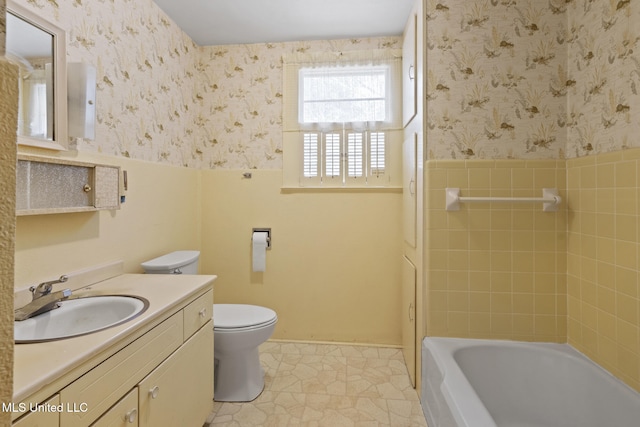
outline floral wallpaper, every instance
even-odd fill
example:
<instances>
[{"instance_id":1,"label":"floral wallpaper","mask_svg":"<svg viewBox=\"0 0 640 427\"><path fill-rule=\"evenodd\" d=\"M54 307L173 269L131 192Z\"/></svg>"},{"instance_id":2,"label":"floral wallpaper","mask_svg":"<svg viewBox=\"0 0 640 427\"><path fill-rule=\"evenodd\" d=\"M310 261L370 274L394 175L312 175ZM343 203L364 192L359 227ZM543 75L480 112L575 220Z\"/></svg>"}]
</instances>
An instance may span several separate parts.
<instances>
[{"instance_id":1,"label":"floral wallpaper","mask_svg":"<svg viewBox=\"0 0 640 427\"><path fill-rule=\"evenodd\" d=\"M403 45L400 37L341 40L216 46L202 48L205 82L202 94L200 120L204 126L204 137L196 141L196 152L200 159L202 168L225 168L282 169L283 66L282 57L297 52L341 52L357 50L388 49L398 49Z\"/></svg>"},{"instance_id":2,"label":"floral wallpaper","mask_svg":"<svg viewBox=\"0 0 640 427\"><path fill-rule=\"evenodd\" d=\"M568 46L568 72L574 84L569 90L568 114L566 122L568 130L567 157L577 157L640 146L638 136L640 130L640 5L638 1L624 0L583 1L568 2L569 19L565 39Z\"/></svg>"},{"instance_id":3,"label":"floral wallpaper","mask_svg":"<svg viewBox=\"0 0 640 427\"><path fill-rule=\"evenodd\" d=\"M566 64L566 0L541 1L535 0L428 0L426 13L427 39L427 74L428 156L433 159L562 158L565 150L566 105L569 80Z\"/></svg>"},{"instance_id":4,"label":"floral wallpaper","mask_svg":"<svg viewBox=\"0 0 640 427\"><path fill-rule=\"evenodd\" d=\"M428 118L427 147L429 159L565 158L640 146L630 136L638 131L638 86L640 82L640 61L638 54L640 4L624 0L427 0L427 77L426 100ZM150 0L16 0L67 31L68 61L86 61L98 70L97 140L75 140L76 149L196 168L244 168L275 169L282 168L282 56L297 51L355 50L400 48L400 37L199 47ZM0 42L4 37L0 20Z\"/></svg>"},{"instance_id":5,"label":"floral wallpaper","mask_svg":"<svg viewBox=\"0 0 640 427\"><path fill-rule=\"evenodd\" d=\"M200 73L203 69L199 59L199 48L151 0L16 0L67 31L67 58L69 62L79 61L94 65L97 70L97 121L95 141L76 140L76 148L81 151L88 151L184 166L193 166L192 143L199 133L197 105Z\"/></svg>"},{"instance_id":6,"label":"floral wallpaper","mask_svg":"<svg viewBox=\"0 0 640 427\"><path fill-rule=\"evenodd\" d=\"M248 168L277 169L282 167L282 138L281 127L282 105L282 55L297 51L397 48L401 45L400 37L211 47L199 47L151 0L17 0L22 4L66 30L68 62L81 61L97 67L97 124L95 141L78 139L75 143L78 150L197 168Z\"/></svg>"}]
</instances>

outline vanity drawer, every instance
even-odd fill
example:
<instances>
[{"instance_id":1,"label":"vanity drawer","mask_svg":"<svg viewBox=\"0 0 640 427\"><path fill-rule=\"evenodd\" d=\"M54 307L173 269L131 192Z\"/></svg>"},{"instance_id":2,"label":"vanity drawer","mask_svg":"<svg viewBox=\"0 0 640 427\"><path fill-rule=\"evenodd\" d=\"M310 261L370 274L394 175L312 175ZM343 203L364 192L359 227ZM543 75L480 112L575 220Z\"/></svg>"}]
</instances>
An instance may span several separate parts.
<instances>
[{"instance_id":1,"label":"vanity drawer","mask_svg":"<svg viewBox=\"0 0 640 427\"><path fill-rule=\"evenodd\" d=\"M50 426L48 427L58 426L58 413L51 411L44 411L40 412L31 412L12 424L13 427L31 427ZM45 403L45 407L59 406L60 402L59 395L55 395Z\"/></svg>"},{"instance_id":2,"label":"vanity drawer","mask_svg":"<svg viewBox=\"0 0 640 427\"><path fill-rule=\"evenodd\" d=\"M98 419L91 427L135 427L139 426L138 401L138 396L137 389L133 389L115 405Z\"/></svg>"},{"instance_id":3,"label":"vanity drawer","mask_svg":"<svg viewBox=\"0 0 640 427\"><path fill-rule=\"evenodd\" d=\"M212 318L213 298L213 290L211 290L201 296L184 308L184 340L185 341Z\"/></svg>"},{"instance_id":4,"label":"vanity drawer","mask_svg":"<svg viewBox=\"0 0 640 427\"><path fill-rule=\"evenodd\" d=\"M93 369L60 392L61 403L79 406L85 403L86 412L61 412L60 417L60 426L87 426L107 410L138 383L145 376L150 372L183 343L183 314L181 310L132 343Z\"/></svg>"}]
</instances>

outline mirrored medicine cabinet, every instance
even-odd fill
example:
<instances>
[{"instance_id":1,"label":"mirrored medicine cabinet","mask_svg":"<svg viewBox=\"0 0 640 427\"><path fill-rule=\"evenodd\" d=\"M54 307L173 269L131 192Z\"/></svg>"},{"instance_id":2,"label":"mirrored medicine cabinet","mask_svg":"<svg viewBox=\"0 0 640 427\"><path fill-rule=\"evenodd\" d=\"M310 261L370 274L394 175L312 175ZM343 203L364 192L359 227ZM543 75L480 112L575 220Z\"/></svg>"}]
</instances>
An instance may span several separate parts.
<instances>
[{"instance_id":1,"label":"mirrored medicine cabinet","mask_svg":"<svg viewBox=\"0 0 640 427\"><path fill-rule=\"evenodd\" d=\"M7 15L6 56L10 61L19 67L18 144L56 150L66 150L68 146L67 115L67 78L66 55L66 36L64 30L11 0L7 0Z\"/></svg>"}]
</instances>

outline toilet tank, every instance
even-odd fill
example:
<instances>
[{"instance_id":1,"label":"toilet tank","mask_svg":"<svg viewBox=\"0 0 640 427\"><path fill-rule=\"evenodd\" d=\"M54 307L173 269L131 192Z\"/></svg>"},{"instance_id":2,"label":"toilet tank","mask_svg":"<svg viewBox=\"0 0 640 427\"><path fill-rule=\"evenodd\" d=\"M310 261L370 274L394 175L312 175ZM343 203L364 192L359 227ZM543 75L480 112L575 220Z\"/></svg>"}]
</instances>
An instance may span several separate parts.
<instances>
[{"instance_id":1,"label":"toilet tank","mask_svg":"<svg viewBox=\"0 0 640 427\"><path fill-rule=\"evenodd\" d=\"M198 274L198 261L200 253L199 251L176 251L171 253L152 259L141 264L146 273L151 274Z\"/></svg>"}]
</instances>

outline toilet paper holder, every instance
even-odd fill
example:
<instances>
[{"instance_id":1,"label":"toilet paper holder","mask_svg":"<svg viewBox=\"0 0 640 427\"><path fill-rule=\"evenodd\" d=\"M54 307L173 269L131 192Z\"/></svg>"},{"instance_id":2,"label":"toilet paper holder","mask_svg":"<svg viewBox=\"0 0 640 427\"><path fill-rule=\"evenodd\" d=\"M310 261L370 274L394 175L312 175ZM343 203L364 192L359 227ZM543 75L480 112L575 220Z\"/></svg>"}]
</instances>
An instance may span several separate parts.
<instances>
[{"instance_id":1,"label":"toilet paper holder","mask_svg":"<svg viewBox=\"0 0 640 427\"><path fill-rule=\"evenodd\" d=\"M267 245L266 249L271 249L271 228L253 228L252 231L252 235L253 237L253 233L260 232L266 232L267 234Z\"/></svg>"}]
</instances>

